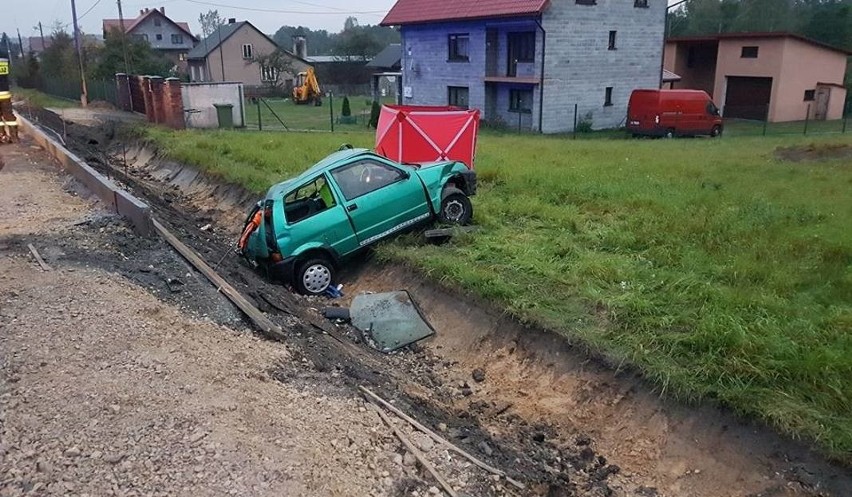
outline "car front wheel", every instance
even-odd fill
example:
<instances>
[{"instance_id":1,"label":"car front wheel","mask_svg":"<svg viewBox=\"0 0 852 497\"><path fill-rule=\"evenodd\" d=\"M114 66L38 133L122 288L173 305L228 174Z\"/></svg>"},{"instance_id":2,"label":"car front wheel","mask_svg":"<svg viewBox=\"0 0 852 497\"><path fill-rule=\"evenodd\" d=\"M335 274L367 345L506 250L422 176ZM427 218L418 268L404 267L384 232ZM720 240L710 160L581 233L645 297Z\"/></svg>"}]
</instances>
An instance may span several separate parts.
<instances>
[{"instance_id":1,"label":"car front wheel","mask_svg":"<svg viewBox=\"0 0 852 497\"><path fill-rule=\"evenodd\" d=\"M446 187L442 194L440 209L438 216L441 222L451 224L465 225L470 223L473 215L473 208L470 199L460 189L453 187Z\"/></svg>"},{"instance_id":2,"label":"car front wheel","mask_svg":"<svg viewBox=\"0 0 852 497\"><path fill-rule=\"evenodd\" d=\"M334 270L333 266L329 260L323 257L311 257L298 265L294 280L295 286L300 293L307 295L318 295L323 293L332 283L334 276Z\"/></svg>"}]
</instances>

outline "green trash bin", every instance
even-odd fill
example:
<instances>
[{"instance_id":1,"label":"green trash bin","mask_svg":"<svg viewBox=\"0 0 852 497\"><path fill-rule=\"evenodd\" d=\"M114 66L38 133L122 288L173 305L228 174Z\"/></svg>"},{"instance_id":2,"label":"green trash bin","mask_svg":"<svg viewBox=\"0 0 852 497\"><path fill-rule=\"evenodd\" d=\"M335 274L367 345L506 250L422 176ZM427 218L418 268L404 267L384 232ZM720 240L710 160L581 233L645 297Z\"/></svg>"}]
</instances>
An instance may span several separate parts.
<instances>
[{"instance_id":1,"label":"green trash bin","mask_svg":"<svg viewBox=\"0 0 852 497\"><path fill-rule=\"evenodd\" d=\"M232 109L233 111L233 104L213 104L216 109L217 116L218 122L218 127L221 129L231 129L234 127L233 116Z\"/></svg>"}]
</instances>

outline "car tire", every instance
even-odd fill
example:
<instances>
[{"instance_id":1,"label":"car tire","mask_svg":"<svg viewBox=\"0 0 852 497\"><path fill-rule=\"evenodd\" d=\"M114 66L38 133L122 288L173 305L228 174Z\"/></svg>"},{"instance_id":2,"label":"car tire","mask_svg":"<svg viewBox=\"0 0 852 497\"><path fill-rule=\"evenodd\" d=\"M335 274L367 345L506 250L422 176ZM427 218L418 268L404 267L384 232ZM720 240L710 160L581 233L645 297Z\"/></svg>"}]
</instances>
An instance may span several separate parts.
<instances>
[{"instance_id":1,"label":"car tire","mask_svg":"<svg viewBox=\"0 0 852 497\"><path fill-rule=\"evenodd\" d=\"M298 292L307 295L319 295L324 293L334 280L334 268L329 259L319 256L307 258L298 264L294 277L294 284Z\"/></svg>"},{"instance_id":2,"label":"car tire","mask_svg":"<svg viewBox=\"0 0 852 497\"><path fill-rule=\"evenodd\" d=\"M712 128L710 136L714 138L720 137L722 134L722 127L717 125Z\"/></svg>"},{"instance_id":3,"label":"car tire","mask_svg":"<svg viewBox=\"0 0 852 497\"><path fill-rule=\"evenodd\" d=\"M670 128L666 130L664 137L668 139L671 139L675 137L675 130L671 128Z\"/></svg>"},{"instance_id":4,"label":"car tire","mask_svg":"<svg viewBox=\"0 0 852 497\"><path fill-rule=\"evenodd\" d=\"M457 188L449 186L443 190L441 199L440 210L438 214L438 218L442 223L451 224L466 225L470 223L473 215L473 209L471 201L465 193Z\"/></svg>"}]
</instances>

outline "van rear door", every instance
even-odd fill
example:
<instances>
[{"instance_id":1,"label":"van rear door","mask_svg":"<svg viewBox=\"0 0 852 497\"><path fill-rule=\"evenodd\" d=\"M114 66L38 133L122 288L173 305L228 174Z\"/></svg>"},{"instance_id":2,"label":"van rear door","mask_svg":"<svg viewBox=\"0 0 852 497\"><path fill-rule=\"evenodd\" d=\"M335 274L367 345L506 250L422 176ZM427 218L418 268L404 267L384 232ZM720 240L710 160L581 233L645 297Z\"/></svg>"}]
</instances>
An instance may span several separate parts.
<instances>
[{"instance_id":1,"label":"van rear door","mask_svg":"<svg viewBox=\"0 0 852 497\"><path fill-rule=\"evenodd\" d=\"M659 100L659 90L644 90L641 89L633 91L629 100L627 122L628 128L631 132L643 134L653 134L656 128L656 124L655 119L658 114Z\"/></svg>"}]
</instances>

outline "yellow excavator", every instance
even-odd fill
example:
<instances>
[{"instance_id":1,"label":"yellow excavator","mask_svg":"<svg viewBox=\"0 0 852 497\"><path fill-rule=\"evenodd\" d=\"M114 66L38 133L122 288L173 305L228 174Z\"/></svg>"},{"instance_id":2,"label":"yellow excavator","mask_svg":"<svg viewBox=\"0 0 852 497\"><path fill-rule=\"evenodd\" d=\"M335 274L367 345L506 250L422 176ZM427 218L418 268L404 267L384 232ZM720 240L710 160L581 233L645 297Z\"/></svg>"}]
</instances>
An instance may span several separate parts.
<instances>
[{"instance_id":1,"label":"yellow excavator","mask_svg":"<svg viewBox=\"0 0 852 497\"><path fill-rule=\"evenodd\" d=\"M307 71L298 73L296 80L296 84L292 91L292 97L295 104L305 104L312 103L316 106L322 106L322 97L320 88L313 67L309 67Z\"/></svg>"}]
</instances>

